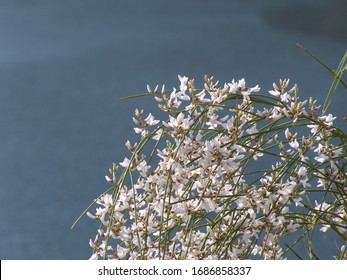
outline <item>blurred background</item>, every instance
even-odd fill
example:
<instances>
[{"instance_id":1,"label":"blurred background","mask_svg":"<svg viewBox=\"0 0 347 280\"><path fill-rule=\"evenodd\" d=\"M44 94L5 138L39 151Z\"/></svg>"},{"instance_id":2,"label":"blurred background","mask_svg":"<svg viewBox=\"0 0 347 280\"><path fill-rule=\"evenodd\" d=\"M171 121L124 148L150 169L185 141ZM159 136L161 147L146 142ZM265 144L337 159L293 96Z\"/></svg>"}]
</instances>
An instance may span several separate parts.
<instances>
[{"instance_id":1,"label":"blurred background","mask_svg":"<svg viewBox=\"0 0 347 280\"><path fill-rule=\"evenodd\" d=\"M293 83L297 83L302 97L315 96L322 104L332 81L330 74L296 46L298 42L335 69L347 48L347 0L270 0L266 1L248 0L187 0L164 1L160 0L73 0L0 0L0 254L0 259L88 259L92 253L87 241L95 236L98 224L85 217L72 231L71 225L92 200L109 186L104 178L113 162L121 162L127 153L124 144L126 140L134 138L132 118L135 107L143 108L148 112L156 107L152 99L120 101L120 97L144 92L147 84L153 85L165 83L168 88L178 85L177 73L202 82L204 74L212 75L223 83L245 77L249 86L259 84L265 93L279 78L290 78ZM346 116L347 94L340 87L331 106L332 113L340 118ZM322 247L316 253L323 259L331 248Z\"/></svg>"}]
</instances>

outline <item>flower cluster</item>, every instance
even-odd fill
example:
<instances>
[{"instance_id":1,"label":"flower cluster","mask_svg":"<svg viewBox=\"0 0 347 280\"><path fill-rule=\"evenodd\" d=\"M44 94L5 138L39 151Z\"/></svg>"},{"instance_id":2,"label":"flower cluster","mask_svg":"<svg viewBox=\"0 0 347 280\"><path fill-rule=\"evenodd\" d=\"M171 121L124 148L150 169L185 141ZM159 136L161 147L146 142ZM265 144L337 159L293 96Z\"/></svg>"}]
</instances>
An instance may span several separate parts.
<instances>
[{"instance_id":1,"label":"flower cluster","mask_svg":"<svg viewBox=\"0 0 347 280\"><path fill-rule=\"evenodd\" d=\"M319 107L314 100L299 101L297 86L289 88L289 80L280 80L268 94L261 94L259 86L248 87L244 79L220 85L211 78L205 77L204 88L195 88L194 80L179 76L180 88L167 91L164 86L158 92L158 86L153 90L148 86L148 95L154 96L159 108L169 116L165 121L156 120L152 113L144 114L143 110L135 110L135 132L140 135L139 143L125 142L131 156L118 163L123 171L118 174L118 165L114 165L106 179L113 187L94 201L99 205L94 214L87 213L89 217L100 221L101 225L94 240L89 241L94 251L91 259L244 259L248 258L283 259L288 252L294 251L295 242L290 246L282 241L301 229L307 236L317 225L321 225L321 231L333 230L342 241L346 242L347 217L346 146L343 132L333 126L334 117L330 114L326 116L318 116ZM312 202L310 194L322 194L322 202ZM150 154L143 153L145 146L152 146Z\"/></svg>"}]
</instances>

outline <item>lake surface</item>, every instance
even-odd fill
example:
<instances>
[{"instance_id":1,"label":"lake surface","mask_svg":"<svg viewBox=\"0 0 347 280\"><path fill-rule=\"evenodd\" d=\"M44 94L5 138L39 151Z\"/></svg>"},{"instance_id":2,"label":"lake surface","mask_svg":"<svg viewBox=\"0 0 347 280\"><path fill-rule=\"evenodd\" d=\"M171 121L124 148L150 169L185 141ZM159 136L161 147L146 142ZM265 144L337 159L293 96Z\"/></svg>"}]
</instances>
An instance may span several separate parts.
<instances>
[{"instance_id":1,"label":"lake surface","mask_svg":"<svg viewBox=\"0 0 347 280\"><path fill-rule=\"evenodd\" d=\"M277 1L218 1L160 1L108 0L102 1L0 0L0 206L0 259L87 259L92 254L87 241L95 236L97 224L84 217L75 229L69 229L74 221L95 197L107 188L104 177L112 163L122 161L126 153L124 142L134 137L131 118L135 107L144 108L148 113L155 104L149 99L118 101L121 97L143 92L148 84L165 84L169 87L178 86L177 73L201 81L206 73L224 82L245 77L250 85L259 84L265 92L280 78L289 78L298 85L303 97L314 96L322 103L331 83L331 77L323 68L296 47L296 43L302 44L332 67L336 67L347 47L347 8L346 1L293 0ZM337 117L346 116L347 97L341 88L330 108ZM331 249L322 247L319 253L322 257Z\"/></svg>"}]
</instances>

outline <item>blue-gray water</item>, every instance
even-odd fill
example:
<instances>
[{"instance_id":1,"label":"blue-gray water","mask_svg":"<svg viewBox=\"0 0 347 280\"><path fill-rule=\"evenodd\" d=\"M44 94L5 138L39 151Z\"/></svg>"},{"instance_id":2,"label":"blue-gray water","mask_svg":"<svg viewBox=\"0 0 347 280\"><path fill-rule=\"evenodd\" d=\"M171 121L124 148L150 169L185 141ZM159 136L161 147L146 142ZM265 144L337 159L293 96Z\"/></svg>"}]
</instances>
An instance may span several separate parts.
<instances>
[{"instance_id":1,"label":"blue-gray water","mask_svg":"<svg viewBox=\"0 0 347 280\"><path fill-rule=\"evenodd\" d=\"M90 255L88 240L95 235L96 224L87 218L82 219L75 229L69 229L75 219L96 196L106 188L104 177L112 163L122 160L126 154L124 142L133 136L131 117L136 106L150 110L154 105L150 99L119 102L119 98L144 91L146 84L166 83L169 87L177 85L177 73L201 80L204 74L212 75L224 82L245 77L250 85L260 84L264 90L270 89L272 82L287 77L297 84L304 97L313 95L322 102L332 79L325 70L294 45L299 42L334 68L346 50L347 42L347 1L315 0L293 1L220 0L216 1L108 0L104 1L0 0L0 190L0 259L87 259ZM340 117L346 115L346 94L340 90L332 105L333 113ZM323 259L329 250L323 246L318 253Z\"/></svg>"}]
</instances>

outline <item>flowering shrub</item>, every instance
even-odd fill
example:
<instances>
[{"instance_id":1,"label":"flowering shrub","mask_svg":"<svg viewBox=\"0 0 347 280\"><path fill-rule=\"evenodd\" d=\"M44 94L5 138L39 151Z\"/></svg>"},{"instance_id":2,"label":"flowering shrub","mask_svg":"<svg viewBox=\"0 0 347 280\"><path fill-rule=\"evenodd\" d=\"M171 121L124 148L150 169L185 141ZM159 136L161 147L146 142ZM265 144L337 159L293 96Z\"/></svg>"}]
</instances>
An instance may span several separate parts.
<instances>
[{"instance_id":1,"label":"flowering shrub","mask_svg":"<svg viewBox=\"0 0 347 280\"><path fill-rule=\"evenodd\" d=\"M166 121L159 121L151 113L146 114L141 110L135 110L135 132L140 135L138 143L125 142L130 155L117 165L113 165L106 179L113 186L94 201L98 206L94 214L87 212L88 217L101 222L96 237L89 242L94 251L91 258L119 259L284 259L289 252L301 259L296 247L305 242L309 258L316 258L312 241L312 235L316 228L323 233L328 231L335 235L332 246L338 246L339 254L336 258L346 258L347 225L346 134L332 124L335 119L331 114L321 116L316 100L299 101L297 86L289 87L289 80L280 80L268 94L261 94L259 86L248 87L244 79L220 85L211 78L205 77L204 89L197 89L193 80L179 76L179 88L168 91L148 88L148 95L154 97L160 109L168 115Z\"/></svg>"}]
</instances>

